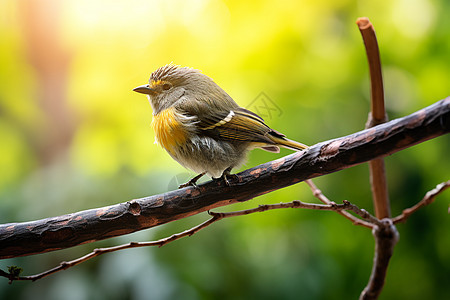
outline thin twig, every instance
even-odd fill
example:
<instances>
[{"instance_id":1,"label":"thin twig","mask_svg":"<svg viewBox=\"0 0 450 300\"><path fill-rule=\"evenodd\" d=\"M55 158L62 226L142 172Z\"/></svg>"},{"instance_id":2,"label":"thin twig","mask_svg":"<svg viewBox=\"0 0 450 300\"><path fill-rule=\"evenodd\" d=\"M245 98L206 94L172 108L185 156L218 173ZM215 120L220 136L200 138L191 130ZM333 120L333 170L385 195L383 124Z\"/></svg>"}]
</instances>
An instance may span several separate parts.
<instances>
[{"instance_id":1,"label":"thin twig","mask_svg":"<svg viewBox=\"0 0 450 300\"><path fill-rule=\"evenodd\" d=\"M373 220L379 221L374 217L364 210L359 211L363 213L361 215L359 214L362 218L367 219L369 218L371 220L370 222L362 220L358 218L346 211L340 210L336 211L338 213L350 220L355 225L360 225L368 228L372 228L375 226L371 223L377 223ZM334 203L333 201L329 200L313 182L312 180L305 180L305 182L310 188L313 193L314 197L315 197L322 202L326 204L330 204ZM353 212L357 213L356 211Z\"/></svg>"},{"instance_id":2,"label":"thin twig","mask_svg":"<svg viewBox=\"0 0 450 300\"><path fill-rule=\"evenodd\" d=\"M291 208L298 208L334 211L351 210L356 212L361 215L365 215L365 211L360 209L346 200L343 204L337 204L333 202L326 204L319 204L305 203L297 200L291 201L293 202L275 204L261 205L255 208L231 212L208 212L212 217L206 221L196 226L184 231L156 241L142 242L132 242L112 247L94 249L93 251L79 258L66 262L62 262L56 267L35 275L25 276L19 276L15 274L11 274L0 270L0 275L9 279L10 283L13 281L35 281L60 271L73 267L93 258L103 254L126 249L142 247L157 246L161 247L169 243L184 237L192 235L214 223L222 219L226 218L246 215L258 212L263 212L269 210Z\"/></svg>"},{"instance_id":3,"label":"thin twig","mask_svg":"<svg viewBox=\"0 0 450 300\"><path fill-rule=\"evenodd\" d=\"M219 213L213 212L208 212L213 216L217 216L221 218L225 218L245 215L253 213L276 209L291 208L300 208L318 210L336 211L349 210L358 210L361 214L363 210L362 210L348 201L344 200L342 204L337 204L333 202L326 204L322 204L306 203L298 200L294 200L294 201L286 203L260 205L254 208L244 210L231 212L223 212Z\"/></svg>"},{"instance_id":4,"label":"thin twig","mask_svg":"<svg viewBox=\"0 0 450 300\"><path fill-rule=\"evenodd\" d=\"M378 44L374 28L368 18L359 18L356 22L360 30L364 43L368 60L371 84L371 111L365 128L369 128L385 122L388 120L385 109L384 92L382 75L380 57ZM372 192L375 211L375 214L378 219L387 218L391 216L384 160L382 158L378 158L369 162L370 178Z\"/></svg>"},{"instance_id":5,"label":"thin twig","mask_svg":"<svg viewBox=\"0 0 450 300\"><path fill-rule=\"evenodd\" d=\"M421 201L420 201L415 205L413 207L409 208L403 210L402 214L399 215L392 219L394 224L402 222L405 222L411 214L412 214L422 207L423 207L432 203L438 195L450 187L450 180L446 181L439 184L433 189L427 192Z\"/></svg>"}]
</instances>

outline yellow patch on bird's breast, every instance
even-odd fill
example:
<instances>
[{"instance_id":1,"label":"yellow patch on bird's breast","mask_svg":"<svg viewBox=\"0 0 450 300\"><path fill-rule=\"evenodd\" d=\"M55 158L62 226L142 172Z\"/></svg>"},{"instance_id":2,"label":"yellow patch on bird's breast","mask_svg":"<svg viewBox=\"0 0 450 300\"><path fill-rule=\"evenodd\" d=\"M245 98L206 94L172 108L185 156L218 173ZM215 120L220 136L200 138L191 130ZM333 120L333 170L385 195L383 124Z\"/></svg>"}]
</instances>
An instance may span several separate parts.
<instances>
[{"instance_id":1,"label":"yellow patch on bird's breast","mask_svg":"<svg viewBox=\"0 0 450 300\"><path fill-rule=\"evenodd\" d=\"M156 141L159 144L168 151L172 153L174 148L181 145L185 143L187 138L187 132L184 126L180 121L173 107L164 110L153 116L151 125L155 133Z\"/></svg>"}]
</instances>

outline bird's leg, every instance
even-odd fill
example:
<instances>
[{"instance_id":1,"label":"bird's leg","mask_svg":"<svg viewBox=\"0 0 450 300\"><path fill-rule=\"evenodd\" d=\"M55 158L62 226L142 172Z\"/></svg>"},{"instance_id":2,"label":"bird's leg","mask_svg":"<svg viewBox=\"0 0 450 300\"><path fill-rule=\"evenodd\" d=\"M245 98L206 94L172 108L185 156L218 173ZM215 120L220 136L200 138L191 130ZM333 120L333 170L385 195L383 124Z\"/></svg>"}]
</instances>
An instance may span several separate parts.
<instances>
[{"instance_id":1,"label":"bird's leg","mask_svg":"<svg viewBox=\"0 0 450 300\"><path fill-rule=\"evenodd\" d=\"M230 174L231 171L233 167L231 166L229 167L223 171L222 176L219 178L223 179L226 185L226 186L230 186L230 181L229 183L228 177L231 177L238 178L238 176L234 174Z\"/></svg>"},{"instance_id":2,"label":"bird's leg","mask_svg":"<svg viewBox=\"0 0 450 300\"><path fill-rule=\"evenodd\" d=\"M198 175L191 179L187 182L183 184L180 185L179 188L180 189L185 187L192 186L196 187L197 186L196 183L200 178L206 174L206 172L205 172L198 174Z\"/></svg>"}]
</instances>

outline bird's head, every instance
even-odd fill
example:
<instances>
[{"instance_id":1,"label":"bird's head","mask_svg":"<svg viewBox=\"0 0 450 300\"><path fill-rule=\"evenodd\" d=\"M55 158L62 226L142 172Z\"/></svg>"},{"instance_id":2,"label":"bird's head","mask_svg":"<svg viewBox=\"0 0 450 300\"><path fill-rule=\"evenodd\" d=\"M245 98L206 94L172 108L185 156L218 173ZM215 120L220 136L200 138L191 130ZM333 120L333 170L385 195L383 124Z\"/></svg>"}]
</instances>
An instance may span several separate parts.
<instances>
[{"instance_id":1,"label":"bird's head","mask_svg":"<svg viewBox=\"0 0 450 300\"><path fill-rule=\"evenodd\" d=\"M136 87L133 91L147 95L152 106L154 115L170 106L186 94L193 93L201 93L205 90L209 90L210 86L215 84L210 78L199 71L195 69L170 64L159 68L151 74L148 84Z\"/></svg>"}]
</instances>

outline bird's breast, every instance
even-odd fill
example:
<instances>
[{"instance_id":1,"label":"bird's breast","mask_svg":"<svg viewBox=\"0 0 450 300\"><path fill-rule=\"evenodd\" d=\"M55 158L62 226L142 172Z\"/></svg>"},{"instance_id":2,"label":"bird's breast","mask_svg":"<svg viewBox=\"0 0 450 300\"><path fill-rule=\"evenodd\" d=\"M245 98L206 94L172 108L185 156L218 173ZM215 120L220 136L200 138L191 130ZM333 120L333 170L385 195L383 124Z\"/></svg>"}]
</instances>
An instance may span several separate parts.
<instances>
[{"instance_id":1,"label":"bird's breast","mask_svg":"<svg viewBox=\"0 0 450 300\"><path fill-rule=\"evenodd\" d=\"M153 116L151 125L155 133L155 141L168 151L169 153L173 153L175 147L178 147L184 144L188 138L189 133L186 127L183 123L184 116L176 112L175 108L171 107L171 108L166 109Z\"/></svg>"}]
</instances>

